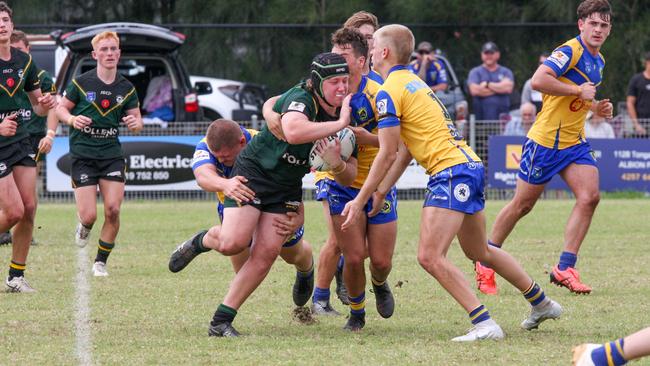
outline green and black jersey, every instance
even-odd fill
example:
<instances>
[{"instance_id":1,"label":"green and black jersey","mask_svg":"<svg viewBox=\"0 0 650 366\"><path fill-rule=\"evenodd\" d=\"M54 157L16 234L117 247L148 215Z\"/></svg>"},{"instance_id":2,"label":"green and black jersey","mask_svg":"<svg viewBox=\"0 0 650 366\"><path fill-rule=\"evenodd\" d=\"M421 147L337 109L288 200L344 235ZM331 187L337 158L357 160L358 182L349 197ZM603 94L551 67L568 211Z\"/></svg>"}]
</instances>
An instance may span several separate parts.
<instances>
[{"instance_id":1,"label":"green and black jersey","mask_svg":"<svg viewBox=\"0 0 650 366\"><path fill-rule=\"evenodd\" d=\"M257 171L262 171L270 181L282 186L291 187L301 186L303 176L310 171L309 156L313 143L308 143L292 145L284 141L278 140L265 126L238 156L237 163L244 166L254 165ZM273 110L278 113L283 114L290 112L299 112L305 114L310 121L318 122L335 120L339 117L328 115L318 104L315 96L305 88L305 84L299 84L283 94L275 104Z\"/></svg>"},{"instance_id":2,"label":"green and black jersey","mask_svg":"<svg viewBox=\"0 0 650 366\"><path fill-rule=\"evenodd\" d=\"M31 56L15 48L11 48L11 57L9 61L0 60L0 118L3 119L16 111L18 115L18 127L15 135L10 137L0 136L0 147L4 147L29 136L26 126L26 121L28 121L33 113L31 106L27 109L23 98L27 97L24 92L29 92L38 89L39 83L36 67L33 63Z\"/></svg>"},{"instance_id":3,"label":"green and black jersey","mask_svg":"<svg viewBox=\"0 0 650 366\"><path fill-rule=\"evenodd\" d=\"M28 133L32 136L44 136L46 132L47 116L40 116L34 113L32 105L26 92L22 93L23 104L26 111L25 115L28 117L24 122ZM43 95L48 94L56 95L56 88L51 77L47 71L39 69L35 64L34 66L37 71L41 91Z\"/></svg>"},{"instance_id":4,"label":"green and black jersey","mask_svg":"<svg viewBox=\"0 0 650 366\"><path fill-rule=\"evenodd\" d=\"M82 115L90 118L93 122L82 130L72 129L69 137L70 151L73 157L92 159L109 159L122 157L123 153L118 138L120 124L127 111L139 107L139 102L134 86L125 78L118 73L113 83L106 84L98 78L96 67L72 80L63 95L76 105L71 111L72 115Z\"/></svg>"}]
</instances>

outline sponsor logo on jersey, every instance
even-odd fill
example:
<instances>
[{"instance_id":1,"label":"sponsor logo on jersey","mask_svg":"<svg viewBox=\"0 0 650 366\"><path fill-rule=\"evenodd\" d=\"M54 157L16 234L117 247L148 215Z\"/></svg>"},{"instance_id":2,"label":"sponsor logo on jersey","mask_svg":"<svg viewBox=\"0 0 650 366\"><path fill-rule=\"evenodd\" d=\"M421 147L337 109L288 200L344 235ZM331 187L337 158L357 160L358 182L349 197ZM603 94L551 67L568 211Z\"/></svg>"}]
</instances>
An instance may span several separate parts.
<instances>
[{"instance_id":1,"label":"sponsor logo on jersey","mask_svg":"<svg viewBox=\"0 0 650 366\"><path fill-rule=\"evenodd\" d=\"M192 165L202 161L210 160L210 155L208 151L204 150L196 150L194 153L192 161Z\"/></svg>"},{"instance_id":2,"label":"sponsor logo on jersey","mask_svg":"<svg viewBox=\"0 0 650 366\"><path fill-rule=\"evenodd\" d=\"M470 195L470 189L468 185L463 183L459 183L461 184L456 185L454 189L454 197L460 202L465 202L469 199Z\"/></svg>"},{"instance_id":3,"label":"sponsor logo on jersey","mask_svg":"<svg viewBox=\"0 0 650 366\"><path fill-rule=\"evenodd\" d=\"M84 183L88 181L88 179L89 179L87 174L81 174L79 178L79 181L82 183Z\"/></svg>"},{"instance_id":4,"label":"sponsor logo on jersey","mask_svg":"<svg viewBox=\"0 0 650 366\"><path fill-rule=\"evenodd\" d=\"M580 98L576 98L570 103L569 108L572 112L577 112L582 109L585 104L584 100L583 100Z\"/></svg>"},{"instance_id":5,"label":"sponsor logo on jersey","mask_svg":"<svg viewBox=\"0 0 650 366\"><path fill-rule=\"evenodd\" d=\"M288 162L289 164L299 166L307 165L309 160L305 159L300 159L286 152L282 155L282 159Z\"/></svg>"},{"instance_id":6,"label":"sponsor logo on jersey","mask_svg":"<svg viewBox=\"0 0 650 366\"><path fill-rule=\"evenodd\" d=\"M306 107L306 106L304 103L295 101L292 101L287 109L287 110L292 111L304 112Z\"/></svg>"},{"instance_id":7,"label":"sponsor logo on jersey","mask_svg":"<svg viewBox=\"0 0 650 366\"><path fill-rule=\"evenodd\" d=\"M3 162L1 163L0 164L0 174L4 173L7 169L7 165Z\"/></svg>"},{"instance_id":8,"label":"sponsor logo on jersey","mask_svg":"<svg viewBox=\"0 0 650 366\"><path fill-rule=\"evenodd\" d=\"M96 99L96 93L93 91L88 91L86 95L86 100L91 103L95 101Z\"/></svg>"},{"instance_id":9,"label":"sponsor logo on jersey","mask_svg":"<svg viewBox=\"0 0 650 366\"><path fill-rule=\"evenodd\" d=\"M552 53L552 55L547 59L550 63L551 62L561 69L565 66L567 62L569 62L570 58L568 55L561 51L556 51Z\"/></svg>"},{"instance_id":10,"label":"sponsor logo on jersey","mask_svg":"<svg viewBox=\"0 0 650 366\"><path fill-rule=\"evenodd\" d=\"M80 130L83 133L91 136L91 138L105 139L110 138L117 138L118 134L118 128L99 128L87 126Z\"/></svg>"},{"instance_id":11,"label":"sponsor logo on jersey","mask_svg":"<svg viewBox=\"0 0 650 366\"><path fill-rule=\"evenodd\" d=\"M10 69L3 69L3 74L9 74L13 72L13 69L9 68Z\"/></svg>"},{"instance_id":12,"label":"sponsor logo on jersey","mask_svg":"<svg viewBox=\"0 0 650 366\"><path fill-rule=\"evenodd\" d=\"M113 94L111 93L113 92L109 91L102 90L101 92L100 90L100 95L109 95L109 96Z\"/></svg>"},{"instance_id":13,"label":"sponsor logo on jersey","mask_svg":"<svg viewBox=\"0 0 650 366\"><path fill-rule=\"evenodd\" d=\"M110 105L110 101L107 99L103 99L101 102L101 104L102 108L107 109Z\"/></svg>"},{"instance_id":14,"label":"sponsor logo on jersey","mask_svg":"<svg viewBox=\"0 0 650 366\"><path fill-rule=\"evenodd\" d=\"M122 175L121 171L117 170L119 171L114 171L106 174L107 177L121 177Z\"/></svg>"},{"instance_id":15,"label":"sponsor logo on jersey","mask_svg":"<svg viewBox=\"0 0 650 366\"><path fill-rule=\"evenodd\" d=\"M387 113L387 99L382 99L377 101L377 110L380 115L383 115Z\"/></svg>"}]
</instances>

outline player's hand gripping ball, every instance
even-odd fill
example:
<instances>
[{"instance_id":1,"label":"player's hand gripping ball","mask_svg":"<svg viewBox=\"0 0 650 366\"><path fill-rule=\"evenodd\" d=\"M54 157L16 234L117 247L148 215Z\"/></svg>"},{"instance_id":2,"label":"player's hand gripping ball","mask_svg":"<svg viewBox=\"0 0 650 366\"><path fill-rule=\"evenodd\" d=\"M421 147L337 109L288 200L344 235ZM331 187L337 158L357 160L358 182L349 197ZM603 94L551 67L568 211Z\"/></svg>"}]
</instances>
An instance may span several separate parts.
<instances>
[{"instance_id":1,"label":"player's hand gripping ball","mask_svg":"<svg viewBox=\"0 0 650 366\"><path fill-rule=\"evenodd\" d=\"M354 133L350 128L344 128L335 135L326 138L329 144L334 144L335 139L339 140L341 149L340 153L342 161L347 161L352 154L355 147L356 141ZM316 145L315 143L310 152L309 160L312 168L318 171L326 171L330 170L330 167L316 151Z\"/></svg>"}]
</instances>

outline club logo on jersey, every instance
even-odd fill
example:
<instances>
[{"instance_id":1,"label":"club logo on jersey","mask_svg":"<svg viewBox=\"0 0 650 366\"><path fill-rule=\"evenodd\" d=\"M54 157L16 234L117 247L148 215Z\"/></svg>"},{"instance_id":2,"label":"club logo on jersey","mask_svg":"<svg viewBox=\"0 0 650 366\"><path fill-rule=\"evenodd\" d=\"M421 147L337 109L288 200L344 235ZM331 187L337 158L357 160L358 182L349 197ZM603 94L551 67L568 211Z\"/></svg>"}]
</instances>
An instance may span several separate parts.
<instances>
[{"instance_id":1,"label":"club logo on jersey","mask_svg":"<svg viewBox=\"0 0 650 366\"><path fill-rule=\"evenodd\" d=\"M101 102L101 106L105 109L107 109L110 105L110 101L107 99L103 99Z\"/></svg>"},{"instance_id":2,"label":"club logo on jersey","mask_svg":"<svg viewBox=\"0 0 650 366\"><path fill-rule=\"evenodd\" d=\"M95 101L96 99L96 93L92 91L88 91L86 95L86 100L91 103Z\"/></svg>"},{"instance_id":3,"label":"club logo on jersey","mask_svg":"<svg viewBox=\"0 0 650 366\"><path fill-rule=\"evenodd\" d=\"M385 115L387 112L387 99L382 99L377 101L377 110L379 115Z\"/></svg>"},{"instance_id":4,"label":"club logo on jersey","mask_svg":"<svg viewBox=\"0 0 650 366\"><path fill-rule=\"evenodd\" d=\"M123 102L122 101L124 100L124 97L120 95L119 94L116 98L116 102L119 104Z\"/></svg>"},{"instance_id":5,"label":"club logo on jersey","mask_svg":"<svg viewBox=\"0 0 650 366\"><path fill-rule=\"evenodd\" d=\"M362 122L366 121L368 117L368 113L365 107L361 107L357 112L357 114L359 118L360 121Z\"/></svg>"},{"instance_id":6,"label":"club logo on jersey","mask_svg":"<svg viewBox=\"0 0 650 366\"><path fill-rule=\"evenodd\" d=\"M532 176L537 179L539 179L542 175L543 172L541 168L539 167L533 167L533 169Z\"/></svg>"},{"instance_id":7,"label":"club logo on jersey","mask_svg":"<svg viewBox=\"0 0 650 366\"><path fill-rule=\"evenodd\" d=\"M460 202L465 202L469 199L470 193L470 189L468 185L463 183L459 183L461 184L456 185L454 189L454 197Z\"/></svg>"},{"instance_id":8,"label":"club logo on jersey","mask_svg":"<svg viewBox=\"0 0 650 366\"><path fill-rule=\"evenodd\" d=\"M381 213L386 214L390 213L391 211L391 207L392 207L391 203L387 200L386 201L385 199L384 204L381 210Z\"/></svg>"},{"instance_id":9,"label":"club logo on jersey","mask_svg":"<svg viewBox=\"0 0 650 366\"><path fill-rule=\"evenodd\" d=\"M87 174L81 174L79 178L80 183L86 183L88 180L89 179Z\"/></svg>"},{"instance_id":10,"label":"club logo on jersey","mask_svg":"<svg viewBox=\"0 0 650 366\"><path fill-rule=\"evenodd\" d=\"M306 107L306 106L304 103L295 101L292 101L287 109L289 111L293 111L304 112Z\"/></svg>"},{"instance_id":11,"label":"club logo on jersey","mask_svg":"<svg viewBox=\"0 0 650 366\"><path fill-rule=\"evenodd\" d=\"M570 104L569 109L573 112L577 112L582 109L585 104L584 100L583 100L579 98L575 98Z\"/></svg>"},{"instance_id":12,"label":"club logo on jersey","mask_svg":"<svg viewBox=\"0 0 650 366\"><path fill-rule=\"evenodd\" d=\"M23 75L23 69L19 69L18 72L18 77L22 79Z\"/></svg>"},{"instance_id":13,"label":"club logo on jersey","mask_svg":"<svg viewBox=\"0 0 650 366\"><path fill-rule=\"evenodd\" d=\"M0 174L4 173L7 169L7 167L5 163L3 162L4 163L0 163Z\"/></svg>"},{"instance_id":14,"label":"club logo on jersey","mask_svg":"<svg viewBox=\"0 0 650 366\"><path fill-rule=\"evenodd\" d=\"M591 63L587 62L585 64L585 70L587 74L591 73L592 69L592 67Z\"/></svg>"},{"instance_id":15,"label":"club logo on jersey","mask_svg":"<svg viewBox=\"0 0 650 366\"><path fill-rule=\"evenodd\" d=\"M10 77L6 81L7 86L11 88L13 88L15 84L15 80L14 79Z\"/></svg>"},{"instance_id":16,"label":"club logo on jersey","mask_svg":"<svg viewBox=\"0 0 650 366\"><path fill-rule=\"evenodd\" d=\"M561 51L556 51L552 53L552 55L547 59L550 63L551 62L561 69L565 66L567 62L569 62L570 58L568 55Z\"/></svg>"}]
</instances>

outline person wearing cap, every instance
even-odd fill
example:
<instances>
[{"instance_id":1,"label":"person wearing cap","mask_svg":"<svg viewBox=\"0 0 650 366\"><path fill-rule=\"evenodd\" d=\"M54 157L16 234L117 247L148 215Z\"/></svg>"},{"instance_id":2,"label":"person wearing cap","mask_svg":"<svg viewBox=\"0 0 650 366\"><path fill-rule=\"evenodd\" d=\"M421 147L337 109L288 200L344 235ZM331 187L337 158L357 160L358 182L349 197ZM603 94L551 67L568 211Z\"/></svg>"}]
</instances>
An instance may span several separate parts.
<instances>
[{"instance_id":1,"label":"person wearing cap","mask_svg":"<svg viewBox=\"0 0 650 366\"><path fill-rule=\"evenodd\" d=\"M469 74L468 78L469 92L473 96L472 107L477 120L483 120L498 121L501 113L508 113L510 109L510 94L512 93L514 85L514 75L510 69L499 64L500 52L496 44L492 42L487 42L482 46L481 53L482 64L472 69Z\"/></svg>"},{"instance_id":2,"label":"person wearing cap","mask_svg":"<svg viewBox=\"0 0 650 366\"><path fill-rule=\"evenodd\" d=\"M276 229L274 221L289 212L297 212L303 220L302 193L302 179L310 170L309 155L315 141L319 141L317 151L332 168L331 173L345 184L350 184L356 176L356 160L354 152L347 162L340 158L340 143L326 144L319 140L338 132L350 124L350 112L348 90L349 69L343 56L332 53L323 53L316 56L311 63L309 78L285 92L275 104L274 111L281 114L286 141L276 138L265 125L261 132L238 154L230 176L240 178L254 194L252 199L234 195L225 199L222 225L214 226L209 230L200 231L182 244L172 253L169 263L170 271L179 272L200 254L213 249L226 256L235 255L248 248L251 241L250 256L235 276L224 299L215 312L208 331L209 336L226 337L237 337L239 333L232 325L238 309L265 278L276 259L287 236ZM337 112L340 107L340 118Z\"/></svg>"},{"instance_id":3,"label":"person wearing cap","mask_svg":"<svg viewBox=\"0 0 650 366\"><path fill-rule=\"evenodd\" d=\"M540 111L542 107L542 93L538 91L532 89L532 78L526 81L522 89L520 105L523 105L527 103L531 103L535 106L537 111ZM549 56L548 52L544 52L539 55L538 61L538 65L543 64Z\"/></svg>"},{"instance_id":4,"label":"person wearing cap","mask_svg":"<svg viewBox=\"0 0 650 366\"><path fill-rule=\"evenodd\" d=\"M646 52L644 56L645 67L644 71L633 76L629 82L626 102L629 116L633 123L634 135L647 135L647 129L640 123L639 119L643 120L646 125L650 126L650 52Z\"/></svg>"},{"instance_id":5,"label":"person wearing cap","mask_svg":"<svg viewBox=\"0 0 650 366\"><path fill-rule=\"evenodd\" d=\"M416 59L409 63L408 69L419 76L434 91L443 91L447 89L448 85L448 81L447 72L442 62L438 60L432 52L433 50L431 43L424 41L419 43L416 54Z\"/></svg>"}]
</instances>

